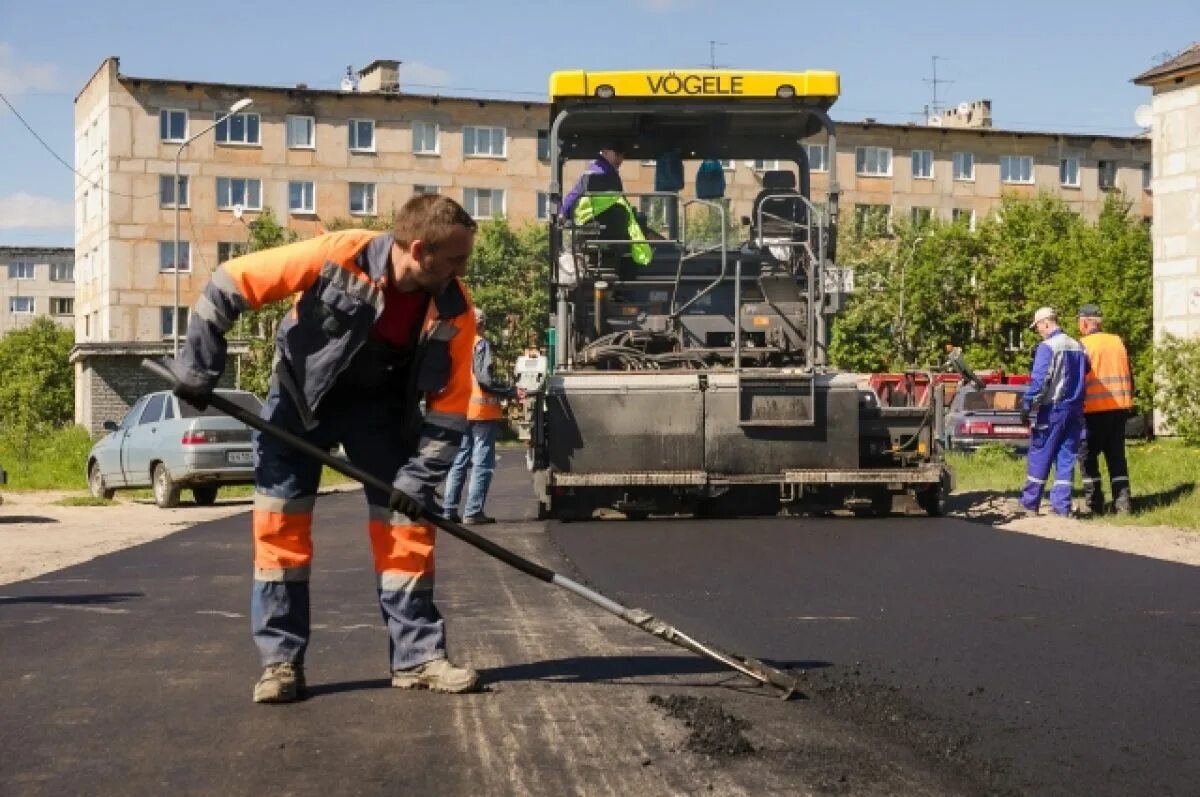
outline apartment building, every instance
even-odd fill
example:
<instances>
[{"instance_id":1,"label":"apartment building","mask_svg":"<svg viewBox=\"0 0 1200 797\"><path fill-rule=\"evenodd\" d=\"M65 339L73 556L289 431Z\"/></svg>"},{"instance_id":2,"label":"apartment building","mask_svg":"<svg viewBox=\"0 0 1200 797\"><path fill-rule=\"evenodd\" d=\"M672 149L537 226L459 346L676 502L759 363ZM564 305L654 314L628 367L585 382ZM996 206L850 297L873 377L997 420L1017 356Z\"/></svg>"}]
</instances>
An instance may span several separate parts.
<instances>
[{"instance_id":1,"label":"apartment building","mask_svg":"<svg viewBox=\"0 0 1200 797\"><path fill-rule=\"evenodd\" d=\"M303 237L322 231L330 220L386 215L416 193L440 192L454 197L479 219L503 215L517 222L547 218L549 109L545 102L449 97L408 93L398 84L398 61L374 61L339 90L211 83L121 75L118 58L106 59L75 99L76 169L89 179L76 179L76 330L81 364L90 346L125 341L157 346L171 337L177 279L181 298L181 323L215 266L244 249L250 222L267 207ZM920 221L932 217L976 223L1007 194L1057 193L1082 214L1095 216L1108 190L1121 189L1148 216L1149 139L992 130L988 105L986 116L973 110L938 127L842 121L835 154L819 139L809 144L815 198L826 191L830 157L837 158L844 219L862 219L872 214ZM735 217L748 213L765 171L784 166L766 161L726 161L727 190ZM628 158L621 170L628 192L651 191L655 174L650 152ZM214 122L244 98L253 103L214 128ZM178 212L181 242L176 257L173 226ZM583 166L574 163L567 173L568 186ZM177 158L181 181L174 183ZM698 164L686 165L691 178Z\"/></svg>"},{"instance_id":2,"label":"apartment building","mask_svg":"<svg viewBox=\"0 0 1200 797\"><path fill-rule=\"evenodd\" d=\"M49 316L61 325L74 328L75 285L74 280L75 258L73 249L69 247L18 247L0 246L0 335L25 326L38 316Z\"/></svg>"}]
</instances>

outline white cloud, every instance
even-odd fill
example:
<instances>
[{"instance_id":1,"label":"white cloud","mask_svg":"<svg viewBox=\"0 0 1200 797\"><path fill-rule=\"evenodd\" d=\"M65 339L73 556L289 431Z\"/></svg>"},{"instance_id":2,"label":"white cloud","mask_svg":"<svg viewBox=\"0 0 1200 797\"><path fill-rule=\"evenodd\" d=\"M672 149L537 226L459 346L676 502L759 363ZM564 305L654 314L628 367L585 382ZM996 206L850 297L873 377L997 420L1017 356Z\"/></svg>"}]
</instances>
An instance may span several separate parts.
<instances>
[{"instance_id":1,"label":"white cloud","mask_svg":"<svg viewBox=\"0 0 1200 797\"><path fill-rule=\"evenodd\" d=\"M451 74L444 70L419 62L403 62L399 68L399 80L402 91L406 85L427 86L448 86L452 79Z\"/></svg>"},{"instance_id":2,"label":"white cloud","mask_svg":"<svg viewBox=\"0 0 1200 797\"><path fill-rule=\"evenodd\" d=\"M4 42L0 42L0 92L8 96L13 96L29 91L47 91L59 89L61 85L57 65L23 62L18 59L12 46Z\"/></svg>"},{"instance_id":3,"label":"white cloud","mask_svg":"<svg viewBox=\"0 0 1200 797\"><path fill-rule=\"evenodd\" d=\"M74 213L72 204L48 197L19 193L0 197L0 229L61 228L72 228L74 223Z\"/></svg>"}]
</instances>

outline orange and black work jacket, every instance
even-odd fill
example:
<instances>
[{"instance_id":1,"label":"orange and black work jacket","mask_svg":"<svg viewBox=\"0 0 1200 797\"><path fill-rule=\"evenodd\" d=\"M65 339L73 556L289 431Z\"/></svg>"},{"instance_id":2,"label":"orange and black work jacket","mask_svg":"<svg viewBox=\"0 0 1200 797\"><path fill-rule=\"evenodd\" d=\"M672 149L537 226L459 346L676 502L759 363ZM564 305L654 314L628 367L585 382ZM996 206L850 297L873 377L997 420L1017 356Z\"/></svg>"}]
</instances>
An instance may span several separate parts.
<instances>
[{"instance_id":1,"label":"orange and black work jacket","mask_svg":"<svg viewBox=\"0 0 1200 797\"><path fill-rule=\"evenodd\" d=\"M493 421L503 418L502 400L512 398L516 393L515 388L496 379L492 372L491 346L486 339L476 334L475 338L472 370L473 374L472 392L467 416L469 421Z\"/></svg>"},{"instance_id":2,"label":"orange and black work jacket","mask_svg":"<svg viewBox=\"0 0 1200 797\"><path fill-rule=\"evenodd\" d=\"M316 426L315 414L340 376L370 338L371 329L384 310L392 235L362 230L347 230L235 258L218 267L192 311L180 365L197 375L213 382L226 368L226 335L242 312L294 295L293 308L279 324L273 376L294 401L307 429ZM448 471L466 429L466 415L472 390L472 346L476 331L473 308L464 286L456 279L428 304L425 318L411 358L399 400L405 408L405 437L414 443L415 453L396 476L395 485L410 495L427 502ZM420 413L419 397L427 399L423 418Z\"/></svg>"},{"instance_id":3,"label":"orange and black work jacket","mask_svg":"<svg viewBox=\"0 0 1200 797\"><path fill-rule=\"evenodd\" d=\"M1118 410L1130 410L1133 405L1133 380L1127 351L1118 335L1109 333L1097 332L1080 338L1090 361L1087 375L1084 408L1085 414Z\"/></svg>"}]
</instances>

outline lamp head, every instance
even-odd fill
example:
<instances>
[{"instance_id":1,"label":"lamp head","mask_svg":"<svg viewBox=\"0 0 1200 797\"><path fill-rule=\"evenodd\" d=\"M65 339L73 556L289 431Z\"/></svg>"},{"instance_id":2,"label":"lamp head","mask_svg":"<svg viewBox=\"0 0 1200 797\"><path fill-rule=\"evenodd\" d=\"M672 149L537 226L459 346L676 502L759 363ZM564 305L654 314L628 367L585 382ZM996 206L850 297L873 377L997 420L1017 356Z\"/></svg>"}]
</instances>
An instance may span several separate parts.
<instances>
[{"instance_id":1,"label":"lamp head","mask_svg":"<svg viewBox=\"0 0 1200 797\"><path fill-rule=\"evenodd\" d=\"M253 104L253 99L248 97L239 100L232 105L229 110L230 113L237 113L243 110Z\"/></svg>"}]
</instances>

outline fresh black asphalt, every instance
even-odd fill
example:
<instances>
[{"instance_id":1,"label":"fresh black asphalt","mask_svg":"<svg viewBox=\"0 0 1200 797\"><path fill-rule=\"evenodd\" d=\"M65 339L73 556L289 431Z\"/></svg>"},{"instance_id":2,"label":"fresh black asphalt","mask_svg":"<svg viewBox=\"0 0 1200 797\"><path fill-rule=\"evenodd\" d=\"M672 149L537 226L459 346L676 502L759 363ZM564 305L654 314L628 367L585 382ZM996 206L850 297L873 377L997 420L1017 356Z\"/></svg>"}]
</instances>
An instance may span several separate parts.
<instances>
[{"instance_id":1,"label":"fresh black asphalt","mask_svg":"<svg viewBox=\"0 0 1200 797\"><path fill-rule=\"evenodd\" d=\"M726 648L806 669L810 699L785 704L721 687L724 677L708 663L637 632L571 596L528 578L445 538L439 544L440 603L451 622L451 646L484 670L492 691L462 698L389 690L386 678L386 641L376 606L360 494L327 495L318 504L313 602L316 631L308 662L314 698L294 706L257 707L248 700L258 668L245 617L250 581L249 520L242 514L0 590L0 794L514 794L843 793L1197 794L1200 777L1200 576L1195 568L1011 533L952 519L805 519L601 521L567 524L533 522L519 456L505 455L490 508L508 521L487 531L494 539ZM727 709L757 725L760 763L722 766L684 758L673 726L645 703L665 689L721 696Z\"/></svg>"}]
</instances>

